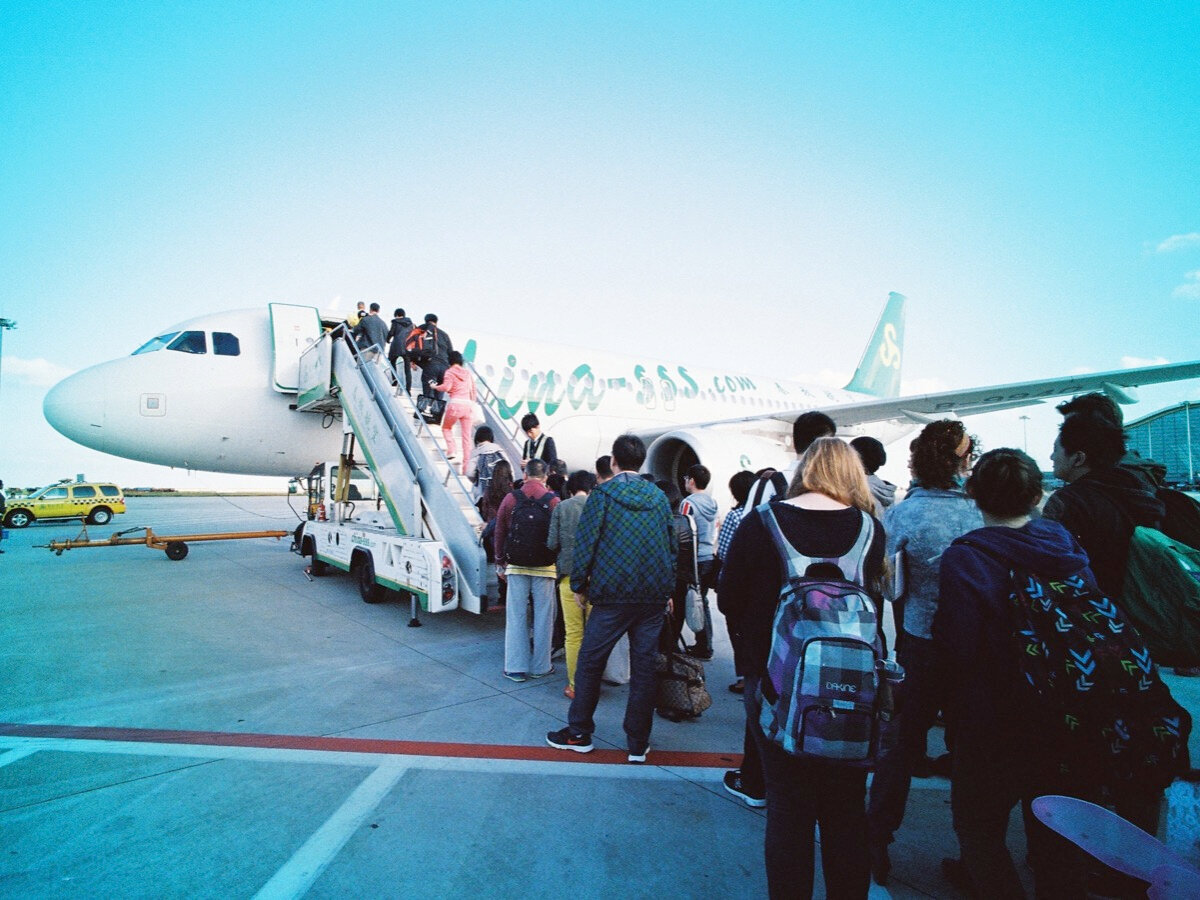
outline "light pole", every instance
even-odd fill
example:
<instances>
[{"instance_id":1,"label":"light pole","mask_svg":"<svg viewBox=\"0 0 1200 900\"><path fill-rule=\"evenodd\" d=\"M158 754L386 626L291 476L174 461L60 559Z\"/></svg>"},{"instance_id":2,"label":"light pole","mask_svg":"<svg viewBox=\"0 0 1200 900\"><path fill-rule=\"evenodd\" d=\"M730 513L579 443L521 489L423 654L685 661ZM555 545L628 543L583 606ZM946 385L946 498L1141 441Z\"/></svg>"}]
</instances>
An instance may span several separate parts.
<instances>
[{"instance_id":1,"label":"light pole","mask_svg":"<svg viewBox=\"0 0 1200 900\"><path fill-rule=\"evenodd\" d=\"M1028 453L1027 423L1030 418L1028 415L1022 415L1019 417L1022 422L1023 428L1023 449L1025 453Z\"/></svg>"},{"instance_id":2,"label":"light pole","mask_svg":"<svg viewBox=\"0 0 1200 900\"><path fill-rule=\"evenodd\" d=\"M0 317L0 364L2 364L2 351L3 335L4 331L16 329L17 325L16 321L6 318Z\"/></svg>"}]
</instances>

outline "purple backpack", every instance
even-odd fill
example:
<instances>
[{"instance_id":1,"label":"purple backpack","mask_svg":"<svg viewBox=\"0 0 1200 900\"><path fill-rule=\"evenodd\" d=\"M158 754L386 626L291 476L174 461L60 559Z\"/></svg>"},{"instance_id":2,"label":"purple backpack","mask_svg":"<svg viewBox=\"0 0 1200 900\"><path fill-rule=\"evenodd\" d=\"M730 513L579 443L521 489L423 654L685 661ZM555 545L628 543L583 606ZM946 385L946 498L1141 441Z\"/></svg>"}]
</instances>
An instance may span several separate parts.
<instances>
[{"instance_id":1,"label":"purple backpack","mask_svg":"<svg viewBox=\"0 0 1200 900\"><path fill-rule=\"evenodd\" d=\"M863 587L865 561L874 533L874 519L864 514L857 539L844 556L830 559L813 559L798 552L784 535L769 503L758 508L783 564L784 578L775 615L766 675L760 682L761 703L760 724L766 737L791 755L863 766L873 765L878 749L883 692L880 688L885 657L876 604ZM834 566L836 572L821 571Z\"/></svg>"}]
</instances>

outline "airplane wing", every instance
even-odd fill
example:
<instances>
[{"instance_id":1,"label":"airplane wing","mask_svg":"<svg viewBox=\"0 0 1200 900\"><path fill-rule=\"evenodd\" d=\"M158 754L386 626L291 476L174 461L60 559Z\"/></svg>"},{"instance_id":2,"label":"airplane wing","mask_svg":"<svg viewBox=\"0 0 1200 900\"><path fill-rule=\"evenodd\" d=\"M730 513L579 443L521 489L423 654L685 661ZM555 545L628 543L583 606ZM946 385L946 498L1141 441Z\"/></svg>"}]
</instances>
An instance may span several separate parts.
<instances>
[{"instance_id":1,"label":"airplane wing","mask_svg":"<svg viewBox=\"0 0 1200 900\"><path fill-rule=\"evenodd\" d=\"M827 411L841 425L863 424L887 420L905 420L922 424L950 415L961 416L984 413L1036 404L1047 399L1098 391L1107 393L1120 403L1136 402L1127 389L1145 385L1200 378L1200 360L1183 363L1093 373L979 388L946 391L927 395L874 399L842 405Z\"/></svg>"},{"instance_id":2,"label":"airplane wing","mask_svg":"<svg viewBox=\"0 0 1200 900\"><path fill-rule=\"evenodd\" d=\"M1102 390L1120 403L1136 402L1129 389L1139 386L1200 378L1200 360L1181 363L1086 374L978 388L959 389L930 394L885 398L873 398L845 403L833 403L824 407L818 405L757 415L693 423L685 427L696 428L773 420L790 423L801 413L817 408L830 415L840 427L894 420L922 424L951 416L959 417L1039 404L1048 399ZM652 438L670 429L649 429L645 435Z\"/></svg>"}]
</instances>

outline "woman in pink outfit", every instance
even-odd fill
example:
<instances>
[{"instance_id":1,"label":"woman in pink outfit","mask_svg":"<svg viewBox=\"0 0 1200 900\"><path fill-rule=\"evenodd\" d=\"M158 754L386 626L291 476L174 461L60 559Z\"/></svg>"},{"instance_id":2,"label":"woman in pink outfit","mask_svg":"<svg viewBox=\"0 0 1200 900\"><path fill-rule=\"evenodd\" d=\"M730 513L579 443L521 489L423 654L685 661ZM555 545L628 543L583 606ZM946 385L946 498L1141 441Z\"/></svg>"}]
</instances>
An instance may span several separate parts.
<instances>
[{"instance_id":1,"label":"woman in pink outfit","mask_svg":"<svg viewBox=\"0 0 1200 900\"><path fill-rule=\"evenodd\" d=\"M435 386L435 390L444 392L448 395L446 408L442 420L442 429L449 458L454 461L453 425L459 423L462 454L459 472L465 471L470 456L471 436L471 425L476 397L475 381L471 373L463 364L463 357L460 352L452 350L448 355L449 367L443 377L442 383Z\"/></svg>"}]
</instances>

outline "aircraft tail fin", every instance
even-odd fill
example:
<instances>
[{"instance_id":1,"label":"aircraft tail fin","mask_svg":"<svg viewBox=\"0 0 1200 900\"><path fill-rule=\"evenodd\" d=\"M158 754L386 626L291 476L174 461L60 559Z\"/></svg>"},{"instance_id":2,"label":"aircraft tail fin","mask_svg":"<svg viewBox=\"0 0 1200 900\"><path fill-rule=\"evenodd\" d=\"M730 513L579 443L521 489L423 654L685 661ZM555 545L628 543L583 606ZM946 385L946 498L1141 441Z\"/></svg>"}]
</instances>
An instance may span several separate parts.
<instances>
[{"instance_id":1,"label":"aircraft tail fin","mask_svg":"<svg viewBox=\"0 0 1200 900\"><path fill-rule=\"evenodd\" d=\"M846 390L883 398L899 396L904 330L904 314L905 296L895 292L891 292L858 367Z\"/></svg>"}]
</instances>

